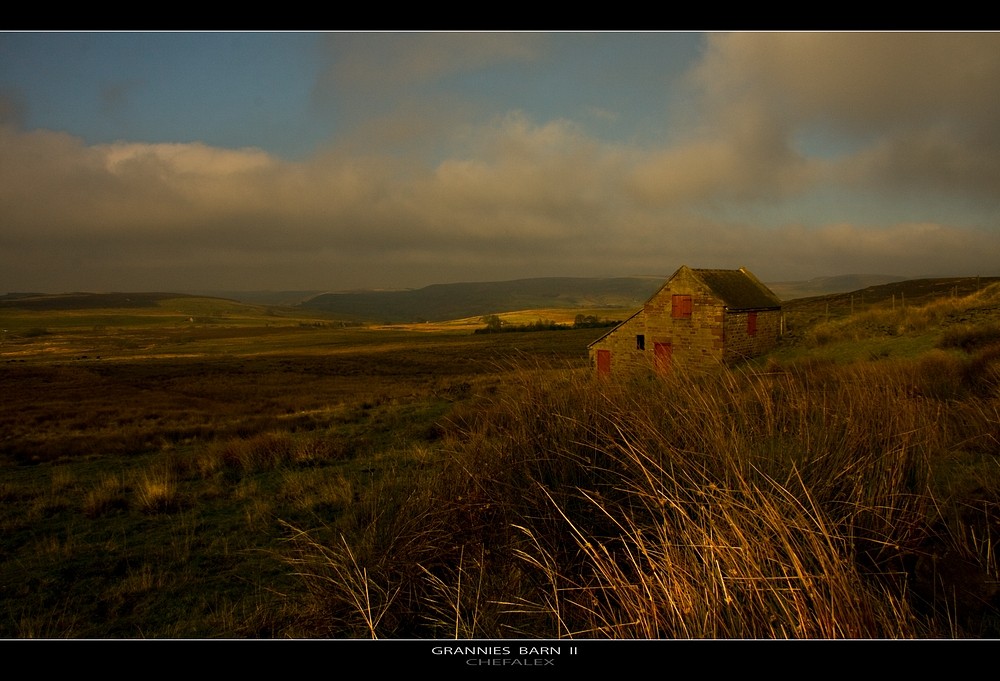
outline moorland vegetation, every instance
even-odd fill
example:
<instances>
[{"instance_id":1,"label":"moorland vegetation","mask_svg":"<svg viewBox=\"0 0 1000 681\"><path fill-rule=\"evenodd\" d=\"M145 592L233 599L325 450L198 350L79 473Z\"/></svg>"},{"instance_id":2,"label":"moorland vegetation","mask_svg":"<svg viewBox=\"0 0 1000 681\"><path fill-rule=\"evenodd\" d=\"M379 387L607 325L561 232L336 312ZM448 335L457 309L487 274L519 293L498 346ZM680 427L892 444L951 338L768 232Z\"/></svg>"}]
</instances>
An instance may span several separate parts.
<instances>
[{"instance_id":1,"label":"moorland vegetation","mask_svg":"<svg viewBox=\"0 0 1000 681\"><path fill-rule=\"evenodd\" d=\"M0 637L660 638L980 638L1000 635L997 547L1000 517L1000 288L982 281L974 289L936 288L929 292L790 301L784 343L767 357L697 375L598 377L587 364L586 345L604 330L584 328L528 333L474 334L466 330L351 326L301 310L257 308L215 300L158 298L143 309L2 310L0 436Z\"/></svg>"}]
</instances>

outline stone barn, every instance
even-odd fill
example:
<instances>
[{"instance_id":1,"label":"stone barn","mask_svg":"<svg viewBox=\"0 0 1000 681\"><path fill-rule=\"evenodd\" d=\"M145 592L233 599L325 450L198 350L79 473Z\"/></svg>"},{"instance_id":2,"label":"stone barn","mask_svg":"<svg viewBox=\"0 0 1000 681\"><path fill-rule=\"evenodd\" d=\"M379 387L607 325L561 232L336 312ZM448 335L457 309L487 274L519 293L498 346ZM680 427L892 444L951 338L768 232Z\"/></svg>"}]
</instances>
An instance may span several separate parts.
<instances>
[{"instance_id":1,"label":"stone barn","mask_svg":"<svg viewBox=\"0 0 1000 681\"><path fill-rule=\"evenodd\" d=\"M783 329L781 301L748 270L694 269L682 265L644 305L642 309L588 346L591 362L600 374L645 367L667 372L674 367L696 369L733 362L767 352L775 347Z\"/></svg>"}]
</instances>

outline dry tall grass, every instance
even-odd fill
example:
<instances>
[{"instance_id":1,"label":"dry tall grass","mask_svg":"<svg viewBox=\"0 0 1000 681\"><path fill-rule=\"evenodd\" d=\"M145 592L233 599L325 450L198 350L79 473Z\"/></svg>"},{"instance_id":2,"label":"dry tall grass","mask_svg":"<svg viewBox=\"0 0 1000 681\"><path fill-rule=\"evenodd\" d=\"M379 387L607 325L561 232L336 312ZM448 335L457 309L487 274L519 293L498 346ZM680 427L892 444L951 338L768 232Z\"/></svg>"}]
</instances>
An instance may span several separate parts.
<instances>
[{"instance_id":1,"label":"dry tall grass","mask_svg":"<svg viewBox=\"0 0 1000 681\"><path fill-rule=\"evenodd\" d=\"M840 341L856 341L879 336L899 336L927 331L936 328L946 322L952 322L965 316L972 317L979 311L994 308L1000 300L1000 284L992 284L979 291L966 296L946 297L915 305L907 305L902 300L889 306L884 303L850 315L822 321L811 326L805 335L808 346L817 347ZM997 330L996 325L984 327L981 323L970 326L996 340Z\"/></svg>"},{"instance_id":2,"label":"dry tall grass","mask_svg":"<svg viewBox=\"0 0 1000 681\"><path fill-rule=\"evenodd\" d=\"M635 377L611 381L572 372L518 372L506 390L455 414L443 446L450 463L438 477L381 490L350 523L331 533L297 531L291 560L314 591L315 618L343 636L567 637L858 638L975 635L973 620L957 611L957 600L934 597L951 587L937 571L918 585L918 568L942 551L961 551L995 582L994 540L980 531L971 549L958 532L940 532L949 515L930 479L935 461L996 429L996 407L964 410L961 425L951 421L948 397L922 389L928 367L916 362L870 362L841 367L807 364L764 370L722 370L710 376Z\"/></svg>"}]
</instances>

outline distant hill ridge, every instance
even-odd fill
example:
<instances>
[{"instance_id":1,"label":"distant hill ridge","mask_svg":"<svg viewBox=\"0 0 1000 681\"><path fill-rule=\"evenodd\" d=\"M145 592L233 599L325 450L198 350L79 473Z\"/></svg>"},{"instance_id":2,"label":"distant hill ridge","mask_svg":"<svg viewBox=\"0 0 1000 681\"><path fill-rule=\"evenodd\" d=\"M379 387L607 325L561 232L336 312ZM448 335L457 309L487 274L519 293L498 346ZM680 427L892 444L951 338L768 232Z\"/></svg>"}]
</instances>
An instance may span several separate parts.
<instances>
[{"instance_id":1,"label":"distant hill ridge","mask_svg":"<svg viewBox=\"0 0 1000 681\"><path fill-rule=\"evenodd\" d=\"M907 277L873 274L850 274L844 275L817 277L802 281L767 282L767 286L783 301L792 299L850 292L873 286L905 281Z\"/></svg>"},{"instance_id":2,"label":"distant hill ridge","mask_svg":"<svg viewBox=\"0 0 1000 681\"><path fill-rule=\"evenodd\" d=\"M431 285L420 289L388 291L365 291L322 294L302 303L300 307L368 320L390 322L443 321L525 309L548 308L619 307L623 309L632 309L641 305L664 283L665 277L580 278L558 277L524 279L496 282L474 282Z\"/></svg>"},{"instance_id":3,"label":"distant hill ridge","mask_svg":"<svg viewBox=\"0 0 1000 681\"><path fill-rule=\"evenodd\" d=\"M858 289L808 297L797 298L786 301L785 309L800 308L818 304L845 304L854 299L861 303L877 303L895 300L901 303L922 304L942 297L970 295L994 283L1000 282L1000 277L945 277L939 278L905 279L879 285L873 285Z\"/></svg>"},{"instance_id":4,"label":"distant hill ridge","mask_svg":"<svg viewBox=\"0 0 1000 681\"><path fill-rule=\"evenodd\" d=\"M224 298L246 304L270 304L316 311L362 322L392 323L435 322L542 308L621 308L623 312L637 309L666 282L666 275L610 278L582 278L552 277L493 282L437 284L418 289L396 290L372 290L317 294L303 301L307 291L248 292L197 293L10 293L0 296L0 309L68 310L154 307L163 299L191 297ZM1000 281L1000 277L961 277L914 279L885 275L843 275L815 278L807 281L766 283L789 308L825 301L847 300L859 292L868 303L897 297L915 303L922 299L955 293L961 295L996 281Z\"/></svg>"},{"instance_id":5,"label":"distant hill ridge","mask_svg":"<svg viewBox=\"0 0 1000 681\"><path fill-rule=\"evenodd\" d=\"M322 294L302 303L302 307L370 321L401 322L442 321L535 308L619 307L625 310L633 310L639 307L664 284L666 276L611 278L540 278L493 282L438 284L410 290L361 291ZM961 292L970 292L981 281L982 285L1000 279L996 277L952 277L913 279L892 275L852 274L814 278L804 281L766 283L782 301L788 302L834 296L848 296L853 292L867 291L871 301L903 294L915 301L925 296L939 295L957 285Z\"/></svg>"},{"instance_id":6,"label":"distant hill ridge","mask_svg":"<svg viewBox=\"0 0 1000 681\"><path fill-rule=\"evenodd\" d=\"M48 294L38 293L10 293L0 296L0 308L13 308L39 310L67 310L141 308L155 307L160 300L193 297L186 294L158 292L100 293L75 292L75 293Z\"/></svg>"}]
</instances>

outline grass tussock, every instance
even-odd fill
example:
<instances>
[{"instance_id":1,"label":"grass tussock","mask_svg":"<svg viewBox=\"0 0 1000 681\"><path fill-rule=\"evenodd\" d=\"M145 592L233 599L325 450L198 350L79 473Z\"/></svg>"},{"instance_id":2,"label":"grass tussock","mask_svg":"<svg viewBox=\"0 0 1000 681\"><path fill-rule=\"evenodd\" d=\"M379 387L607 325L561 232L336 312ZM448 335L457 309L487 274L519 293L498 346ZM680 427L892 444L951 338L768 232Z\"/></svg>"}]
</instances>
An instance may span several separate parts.
<instances>
[{"instance_id":1,"label":"grass tussock","mask_svg":"<svg viewBox=\"0 0 1000 681\"><path fill-rule=\"evenodd\" d=\"M299 512L340 512L350 504L354 497L354 490L351 482L343 473L320 468L310 468L303 470L290 470L283 472L279 495L290 507Z\"/></svg>"},{"instance_id":2,"label":"grass tussock","mask_svg":"<svg viewBox=\"0 0 1000 681\"><path fill-rule=\"evenodd\" d=\"M151 514L176 511L181 507L181 501L176 480L169 468L165 467L159 470L146 470L139 475L134 485L136 505L142 512Z\"/></svg>"},{"instance_id":3,"label":"grass tussock","mask_svg":"<svg viewBox=\"0 0 1000 681\"><path fill-rule=\"evenodd\" d=\"M311 617L347 635L371 637L848 638L978 635L997 603L988 585L997 581L993 509L979 509L974 523L948 510L931 474L945 453L963 447L951 436L996 432L996 411L965 412L960 427L949 428L939 400L916 392L913 385L935 369L918 363L882 362L831 369L825 366L722 371L712 376L601 380L585 374L521 371L489 400L456 412L444 435L450 463L417 484L384 487L362 501L349 524L291 532L288 558L313 593ZM959 555L980 572L973 586L960 586L940 556Z\"/></svg>"},{"instance_id":4,"label":"grass tussock","mask_svg":"<svg viewBox=\"0 0 1000 681\"><path fill-rule=\"evenodd\" d=\"M85 516L91 519L128 509L128 498L125 492L125 485L120 475L110 474L102 477L100 481L85 493L82 509Z\"/></svg>"},{"instance_id":5,"label":"grass tussock","mask_svg":"<svg viewBox=\"0 0 1000 681\"><path fill-rule=\"evenodd\" d=\"M228 469L243 474L271 470L291 460L295 450L293 438L289 433L277 432L264 432L245 437L229 438L216 441L201 452L195 467L206 476L220 469Z\"/></svg>"},{"instance_id":6,"label":"grass tussock","mask_svg":"<svg viewBox=\"0 0 1000 681\"><path fill-rule=\"evenodd\" d=\"M977 325L966 324L950 328L943 335L939 345L944 348L955 347L970 352L983 347L1000 344L1000 324Z\"/></svg>"}]
</instances>

